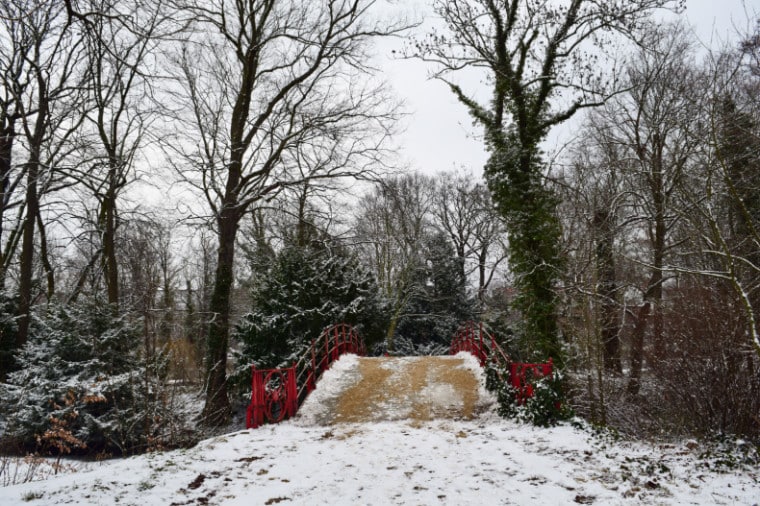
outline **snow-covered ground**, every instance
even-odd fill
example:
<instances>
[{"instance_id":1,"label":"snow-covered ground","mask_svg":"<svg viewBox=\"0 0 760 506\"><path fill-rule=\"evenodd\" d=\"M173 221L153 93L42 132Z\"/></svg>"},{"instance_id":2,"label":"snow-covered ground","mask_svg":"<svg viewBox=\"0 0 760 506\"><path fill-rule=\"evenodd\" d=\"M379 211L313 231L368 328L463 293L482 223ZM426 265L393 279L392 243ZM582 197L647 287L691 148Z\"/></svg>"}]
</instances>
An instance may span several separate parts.
<instances>
[{"instance_id":1,"label":"snow-covered ground","mask_svg":"<svg viewBox=\"0 0 760 506\"><path fill-rule=\"evenodd\" d=\"M694 442L674 445L619 442L568 425L546 429L518 424L487 413L474 420L391 421L311 426L305 418L249 431L240 431L206 440L191 449L159 453L91 465L88 470L26 484L0 488L0 506L21 504L164 505L218 504L237 505L300 504L304 505L469 504L730 504L751 505L760 503L760 470L740 467L722 472L711 467L714 461L698 457L700 449ZM346 381L357 361L350 357L337 362L317 388L334 394L351 383ZM312 406L310 416L320 409Z\"/></svg>"}]
</instances>

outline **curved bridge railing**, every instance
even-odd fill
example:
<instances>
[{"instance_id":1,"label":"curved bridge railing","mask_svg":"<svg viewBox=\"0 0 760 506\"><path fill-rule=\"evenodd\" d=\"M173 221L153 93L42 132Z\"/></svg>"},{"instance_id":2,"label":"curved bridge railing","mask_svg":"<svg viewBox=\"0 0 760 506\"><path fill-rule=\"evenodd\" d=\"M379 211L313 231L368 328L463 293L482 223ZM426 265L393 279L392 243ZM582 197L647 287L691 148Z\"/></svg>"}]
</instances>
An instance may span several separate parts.
<instances>
[{"instance_id":1,"label":"curved bridge railing","mask_svg":"<svg viewBox=\"0 0 760 506\"><path fill-rule=\"evenodd\" d=\"M515 390L516 399L519 404L524 404L527 399L533 396L534 392L531 380L551 375L553 371L553 362L550 357L546 363L525 363L512 361L509 356L498 343L492 334L485 329L483 323L477 323L470 321L462 325L454 335L450 349L450 354L456 354L463 351L471 353L479 360L481 367L486 367L489 363L493 365L500 381L509 383Z\"/></svg>"},{"instance_id":2,"label":"curved bridge railing","mask_svg":"<svg viewBox=\"0 0 760 506\"><path fill-rule=\"evenodd\" d=\"M345 353L365 354L364 343L354 328L348 324L341 323L326 328L299 359L291 367L282 369L257 369L252 365L252 387L251 402L247 410L246 423L247 428L256 428L266 423L276 423L295 415L302 402L315 387L323 372L329 369L330 365Z\"/></svg>"}]
</instances>

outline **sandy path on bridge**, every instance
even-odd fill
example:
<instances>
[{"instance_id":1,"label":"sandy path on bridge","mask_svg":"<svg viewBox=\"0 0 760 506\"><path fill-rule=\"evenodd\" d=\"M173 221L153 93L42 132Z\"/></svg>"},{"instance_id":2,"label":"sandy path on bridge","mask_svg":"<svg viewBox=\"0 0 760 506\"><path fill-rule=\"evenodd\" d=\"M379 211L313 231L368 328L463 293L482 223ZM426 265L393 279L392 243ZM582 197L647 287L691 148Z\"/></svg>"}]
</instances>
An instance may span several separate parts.
<instances>
[{"instance_id":1,"label":"sandy path on bridge","mask_svg":"<svg viewBox=\"0 0 760 506\"><path fill-rule=\"evenodd\" d=\"M316 389L305 402L299 413L304 422L325 425L340 423L357 423L398 420L424 421L434 419L472 419L489 407L494 399L484 390L482 372L472 357L462 355L434 357L387 357L365 358L352 357L350 364L342 364L341 371L332 375L326 374Z\"/></svg>"}]
</instances>

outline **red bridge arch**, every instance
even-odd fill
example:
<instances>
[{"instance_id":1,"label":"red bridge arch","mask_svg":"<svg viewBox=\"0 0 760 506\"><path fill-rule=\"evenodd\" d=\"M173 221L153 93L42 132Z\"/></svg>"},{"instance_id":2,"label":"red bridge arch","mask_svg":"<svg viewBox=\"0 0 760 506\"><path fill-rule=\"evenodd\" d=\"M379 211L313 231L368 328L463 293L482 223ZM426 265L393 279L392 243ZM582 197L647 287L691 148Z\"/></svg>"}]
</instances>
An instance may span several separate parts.
<instances>
[{"instance_id":1,"label":"red bridge arch","mask_svg":"<svg viewBox=\"0 0 760 506\"><path fill-rule=\"evenodd\" d=\"M251 402L247 410L246 421L247 428L256 428L265 423L276 423L295 415L301 404L312 390L316 387L316 383L324 371L343 354L348 353L364 355L366 350L363 341L353 327L349 324L341 323L329 327L323 330L318 339L314 340L304 354L290 368L280 369L257 369L252 365L252 385Z\"/></svg>"}]
</instances>

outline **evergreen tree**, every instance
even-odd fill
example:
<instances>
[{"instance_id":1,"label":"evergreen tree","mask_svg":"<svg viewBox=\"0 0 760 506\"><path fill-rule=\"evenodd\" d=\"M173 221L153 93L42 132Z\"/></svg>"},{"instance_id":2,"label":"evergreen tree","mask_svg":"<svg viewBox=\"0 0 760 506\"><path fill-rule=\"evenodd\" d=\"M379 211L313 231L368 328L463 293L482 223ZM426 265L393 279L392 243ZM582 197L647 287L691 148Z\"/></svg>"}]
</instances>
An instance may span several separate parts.
<instances>
[{"instance_id":1,"label":"evergreen tree","mask_svg":"<svg viewBox=\"0 0 760 506\"><path fill-rule=\"evenodd\" d=\"M18 305L18 300L10 295L6 292L0 292L0 383L5 381L9 373L17 369L15 357L18 351L16 347L16 334L18 331L17 319Z\"/></svg>"},{"instance_id":2,"label":"evergreen tree","mask_svg":"<svg viewBox=\"0 0 760 506\"><path fill-rule=\"evenodd\" d=\"M271 368L289 366L328 326L338 323L346 323L354 325L367 344L382 338L382 306L374 277L351 255L341 248L314 241L306 247L288 246L277 254L270 268L255 285L253 293L253 311L245 315L235 329L235 337L242 344L238 359L239 369L237 375L241 380L248 377L248 368L252 364L259 368Z\"/></svg>"},{"instance_id":3,"label":"evergreen tree","mask_svg":"<svg viewBox=\"0 0 760 506\"><path fill-rule=\"evenodd\" d=\"M455 331L462 322L472 318L474 311L474 300L467 295L466 284L460 258L445 235L439 232L433 234L425 240L425 257L415 275L420 278L416 284L419 288L410 298L398 326L396 340L411 340L413 344L425 346L433 344L448 345Z\"/></svg>"},{"instance_id":4,"label":"evergreen tree","mask_svg":"<svg viewBox=\"0 0 760 506\"><path fill-rule=\"evenodd\" d=\"M150 442L160 438L158 419L167 424L170 418L167 413L157 410L156 364L146 364L139 353L140 334L136 325L109 305L98 301L91 300L77 305L51 307L47 314L34 316L30 337L18 356L19 370L9 374L7 383L0 385L0 398L6 418L7 428L5 437L28 449L61 451L60 443L70 437L70 444L88 451L105 451L123 453L145 448Z\"/></svg>"}]
</instances>

